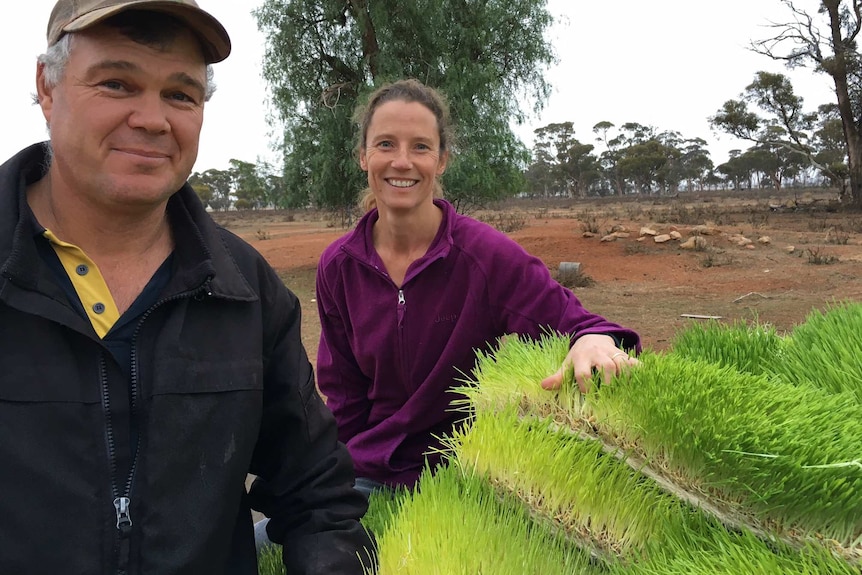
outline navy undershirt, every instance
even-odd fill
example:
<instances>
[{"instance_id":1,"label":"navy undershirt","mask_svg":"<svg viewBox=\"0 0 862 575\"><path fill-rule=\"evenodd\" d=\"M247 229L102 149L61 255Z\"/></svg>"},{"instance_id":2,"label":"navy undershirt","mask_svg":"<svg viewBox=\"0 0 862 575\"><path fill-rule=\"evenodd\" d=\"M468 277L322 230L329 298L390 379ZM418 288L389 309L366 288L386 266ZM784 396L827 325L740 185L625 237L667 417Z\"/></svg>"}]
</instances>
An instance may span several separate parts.
<instances>
[{"instance_id":1,"label":"navy undershirt","mask_svg":"<svg viewBox=\"0 0 862 575\"><path fill-rule=\"evenodd\" d=\"M123 374L124 378L109 378L108 384L114 437L117 447L116 452L118 477L121 482L128 475L138 438L137 426L130 421L132 368L131 363L132 343L140 318L155 304L171 278L173 255L171 253L156 271L141 293L129 308L125 311L102 339L102 343L110 353ZM89 323L89 318L70 279L49 240L43 236L44 230L38 224L35 228L43 230L35 238L38 251L45 264L50 268L72 307Z\"/></svg>"}]
</instances>

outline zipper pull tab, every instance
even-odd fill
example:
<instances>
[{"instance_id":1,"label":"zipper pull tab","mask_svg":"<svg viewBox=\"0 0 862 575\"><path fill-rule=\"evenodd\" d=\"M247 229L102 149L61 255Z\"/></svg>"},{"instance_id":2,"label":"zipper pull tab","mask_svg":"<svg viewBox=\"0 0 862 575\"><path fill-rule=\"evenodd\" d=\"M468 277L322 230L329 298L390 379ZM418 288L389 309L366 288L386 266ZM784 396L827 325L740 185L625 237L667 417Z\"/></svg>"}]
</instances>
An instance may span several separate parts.
<instances>
[{"instance_id":1,"label":"zipper pull tab","mask_svg":"<svg viewBox=\"0 0 862 575\"><path fill-rule=\"evenodd\" d=\"M398 295L398 304L403 306L406 302L403 290L399 290Z\"/></svg>"},{"instance_id":2,"label":"zipper pull tab","mask_svg":"<svg viewBox=\"0 0 862 575\"><path fill-rule=\"evenodd\" d=\"M117 520L116 526L122 537L126 537L131 533L132 522L130 516L130 498L126 497L117 497L113 503L116 510Z\"/></svg>"}]
</instances>

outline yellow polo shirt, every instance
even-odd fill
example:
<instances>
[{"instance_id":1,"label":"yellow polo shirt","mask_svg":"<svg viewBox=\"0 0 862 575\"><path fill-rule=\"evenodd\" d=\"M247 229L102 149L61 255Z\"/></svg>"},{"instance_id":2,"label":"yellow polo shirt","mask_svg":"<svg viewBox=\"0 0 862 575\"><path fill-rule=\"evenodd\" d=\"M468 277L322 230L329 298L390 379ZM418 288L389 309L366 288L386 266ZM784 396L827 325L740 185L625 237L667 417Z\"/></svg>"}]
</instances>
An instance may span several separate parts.
<instances>
[{"instance_id":1,"label":"yellow polo shirt","mask_svg":"<svg viewBox=\"0 0 862 575\"><path fill-rule=\"evenodd\" d=\"M44 237L50 242L74 288L94 329L100 338L104 338L120 317L118 309L103 277L95 263L77 246L60 240L49 230L45 230Z\"/></svg>"}]
</instances>

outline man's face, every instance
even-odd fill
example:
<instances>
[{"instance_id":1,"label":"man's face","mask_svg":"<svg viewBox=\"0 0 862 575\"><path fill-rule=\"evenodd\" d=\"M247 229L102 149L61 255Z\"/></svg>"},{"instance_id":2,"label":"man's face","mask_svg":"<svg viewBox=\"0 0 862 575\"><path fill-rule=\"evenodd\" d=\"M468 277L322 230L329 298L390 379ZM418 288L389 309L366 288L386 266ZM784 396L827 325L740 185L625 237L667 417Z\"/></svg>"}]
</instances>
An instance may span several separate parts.
<instances>
[{"instance_id":1,"label":"man's face","mask_svg":"<svg viewBox=\"0 0 862 575\"><path fill-rule=\"evenodd\" d=\"M169 45L156 48L136 43L111 28L100 26L75 35L65 73L57 86L50 88L45 85L42 66L38 68L37 85L42 109L50 130L54 159L51 169L51 183L56 191L101 208L117 209L153 206L162 202L179 189L188 177L196 159L203 116L206 81L206 68L200 47L190 32L184 31Z\"/></svg>"}]
</instances>

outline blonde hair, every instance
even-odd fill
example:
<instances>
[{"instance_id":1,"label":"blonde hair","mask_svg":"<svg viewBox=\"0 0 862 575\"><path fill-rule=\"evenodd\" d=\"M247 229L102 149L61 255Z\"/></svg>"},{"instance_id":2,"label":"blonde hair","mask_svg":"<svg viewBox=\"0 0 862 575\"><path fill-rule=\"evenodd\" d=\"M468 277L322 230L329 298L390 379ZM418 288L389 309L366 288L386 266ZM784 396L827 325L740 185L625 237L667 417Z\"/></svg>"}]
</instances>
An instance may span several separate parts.
<instances>
[{"instance_id":1,"label":"blonde hair","mask_svg":"<svg viewBox=\"0 0 862 575\"><path fill-rule=\"evenodd\" d=\"M414 102L421 104L434 114L437 122L441 153L450 151L453 134L449 108L444 96L438 91L414 79L405 79L383 85L372 93L365 104L358 107L353 115L358 127L358 136L356 148L357 154L364 149L369 127L374 114L382 104L393 101ZM371 188L366 188L362 194L359 204L363 211L367 212L376 207L376 199ZM435 183L434 198L443 198L443 188L438 179Z\"/></svg>"}]
</instances>

